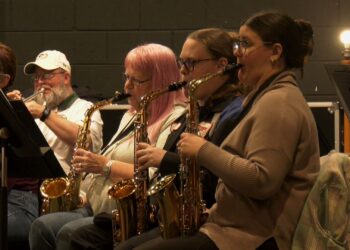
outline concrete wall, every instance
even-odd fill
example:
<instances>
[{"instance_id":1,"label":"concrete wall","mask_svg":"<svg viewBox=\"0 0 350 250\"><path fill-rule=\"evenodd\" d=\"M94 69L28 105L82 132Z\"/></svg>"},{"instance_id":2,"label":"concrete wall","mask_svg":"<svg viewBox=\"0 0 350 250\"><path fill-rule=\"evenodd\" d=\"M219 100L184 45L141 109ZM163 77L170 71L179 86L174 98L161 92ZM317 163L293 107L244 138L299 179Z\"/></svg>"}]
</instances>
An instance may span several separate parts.
<instances>
[{"instance_id":1,"label":"concrete wall","mask_svg":"<svg viewBox=\"0 0 350 250\"><path fill-rule=\"evenodd\" d=\"M312 101L325 101L334 100L335 96L334 88L330 82L324 68L324 63L337 62L342 59L341 50L342 46L339 40L339 34L342 29L350 27L350 0L344 0L230 0L62 0L58 1L48 0L0 0L0 40L11 46L15 51L18 58L18 77L16 83L16 87L23 90L31 88L30 79L23 74L23 67L26 62L33 60L40 51L47 49L57 49L62 51L66 54L72 65L74 83L80 86L88 86L98 93L108 96L115 90L121 90L123 85L121 81L122 65L123 59L127 52L139 43L156 42L169 46L178 54L186 36L190 31L200 28L215 26L230 29L237 29L244 18L255 12L265 9L275 9L286 13L295 18L303 18L311 21L314 27L316 46L310 62L305 69L304 81L301 87L306 97Z\"/></svg>"}]
</instances>

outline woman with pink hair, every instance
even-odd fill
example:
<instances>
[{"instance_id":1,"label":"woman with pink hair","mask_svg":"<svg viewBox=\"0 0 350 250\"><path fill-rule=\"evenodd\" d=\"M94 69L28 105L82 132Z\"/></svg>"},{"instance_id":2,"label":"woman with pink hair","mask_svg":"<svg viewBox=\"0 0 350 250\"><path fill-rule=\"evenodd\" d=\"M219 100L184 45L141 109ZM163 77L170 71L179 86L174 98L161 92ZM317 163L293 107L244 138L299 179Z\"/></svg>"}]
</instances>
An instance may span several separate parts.
<instances>
[{"instance_id":1,"label":"woman with pink hair","mask_svg":"<svg viewBox=\"0 0 350 250\"><path fill-rule=\"evenodd\" d=\"M119 180L133 178L134 170L134 139L133 122L140 103L141 97L154 90L167 88L170 83L179 81L180 77L175 56L171 49L159 44L145 44L135 48L128 53L124 62L125 69L124 73L125 79L124 92L131 95L128 99L130 108L123 116L118 129L116 133L99 155L80 148L76 150L71 166L79 173L89 173L83 182L81 190L86 194L84 206L71 212L58 212L42 216L33 222L30 233L30 249L68 249L71 233L83 226L93 223L93 215L103 212L110 212L117 207L115 201L108 198L107 189L115 182ZM148 110L148 121L147 130L150 143L162 149L170 132L170 125L180 116L184 113L184 105L185 97L182 91L165 93L150 103ZM151 177L153 173L150 169L149 173Z\"/></svg>"}]
</instances>

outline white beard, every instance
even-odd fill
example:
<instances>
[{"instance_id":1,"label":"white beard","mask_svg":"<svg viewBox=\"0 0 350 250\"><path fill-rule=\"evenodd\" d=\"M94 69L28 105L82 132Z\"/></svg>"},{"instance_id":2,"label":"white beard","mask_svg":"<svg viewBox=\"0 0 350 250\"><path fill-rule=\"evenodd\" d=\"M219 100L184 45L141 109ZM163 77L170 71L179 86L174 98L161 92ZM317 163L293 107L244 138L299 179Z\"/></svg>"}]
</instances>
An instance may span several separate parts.
<instances>
[{"instance_id":1,"label":"white beard","mask_svg":"<svg viewBox=\"0 0 350 250\"><path fill-rule=\"evenodd\" d=\"M44 105L45 103L46 107L53 108L57 107L61 102L67 98L67 87L62 83L52 88L50 93L46 94L39 94L36 98L36 102L39 104Z\"/></svg>"}]
</instances>

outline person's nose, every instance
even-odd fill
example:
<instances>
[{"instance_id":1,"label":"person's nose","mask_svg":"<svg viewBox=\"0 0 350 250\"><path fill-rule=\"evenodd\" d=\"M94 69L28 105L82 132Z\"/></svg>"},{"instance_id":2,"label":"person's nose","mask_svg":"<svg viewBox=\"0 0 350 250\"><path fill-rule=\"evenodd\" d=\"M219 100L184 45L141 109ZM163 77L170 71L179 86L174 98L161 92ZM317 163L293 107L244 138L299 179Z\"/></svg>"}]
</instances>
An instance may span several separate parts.
<instances>
[{"instance_id":1,"label":"person's nose","mask_svg":"<svg viewBox=\"0 0 350 250\"><path fill-rule=\"evenodd\" d=\"M237 57L241 57L243 54L241 50L242 49L233 49L233 55Z\"/></svg>"},{"instance_id":2,"label":"person's nose","mask_svg":"<svg viewBox=\"0 0 350 250\"><path fill-rule=\"evenodd\" d=\"M185 66L186 65L181 65L179 69L181 75L182 74L183 75L187 75L189 72Z\"/></svg>"},{"instance_id":3,"label":"person's nose","mask_svg":"<svg viewBox=\"0 0 350 250\"><path fill-rule=\"evenodd\" d=\"M39 79L35 80L35 85L34 85L36 89L38 89L42 88L45 82L41 78L37 78Z\"/></svg>"},{"instance_id":4,"label":"person's nose","mask_svg":"<svg viewBox=\"0 0 350 250\"><path fill-rule=\"evenodd\" d=\"M132 89L134 85L133 84L131 80L132 79L125 79L125 84L124 82L125 89Z\"/></svg>"}]
</instances>

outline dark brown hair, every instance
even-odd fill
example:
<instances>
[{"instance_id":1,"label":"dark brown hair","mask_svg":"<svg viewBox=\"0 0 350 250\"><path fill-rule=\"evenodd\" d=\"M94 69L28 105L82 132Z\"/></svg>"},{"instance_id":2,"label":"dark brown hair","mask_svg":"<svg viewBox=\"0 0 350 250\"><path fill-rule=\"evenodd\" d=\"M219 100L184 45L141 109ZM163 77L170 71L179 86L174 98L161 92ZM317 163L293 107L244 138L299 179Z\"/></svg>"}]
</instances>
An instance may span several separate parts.
<instances>
[{"instance_id":1,"label":"dark brown hair","mask_svg":"<svg viewBox=\"0 0 350 250\"><path fill-rule=\"evenodd\" d=\"M311 23L303 19L296 19L295 21L302 31L302 51L305 56L311 56L313 52L314 44L314 39L313 35L314 35L313 29Z\"/></svg>"},{"instance_id":2,"label":"dark brown hair","mask_svg":"<svg viewBox=\"0 0 350 250\"><path fill-rule=\"evenodd\" d=\"M215 58L219 58L223 57L227 59L229 63L236 63L236 58L233 53L232 45L234 40L236 40L238 36L236 32L230 31L226 31L222 29L218 28L206 28L204 29L200 29L193 32L188 35L186 39L192 39L197 41L203 44L207 49L210 54ZM214 95L210 99L218 99L225 95L238 91L236 83L237 83L238 79L236 74L231 74L228 82L218 89Z\"/></svg>"},{"instance_id":3,"label":"dark brown hair","mask_svg":"<svg viewBox=\"0 0 350 250\"><path fill-rule=\"evenodd\" d=\"M4 44L0 42L0 72L6 74L10 75L10 79L9 83L7 87L13 84L16 76L16 58L11 48Z\"/></svg>"},{"instance_id":4,"label":"dark brown hair","mask_svg":"<svg viewBox=\"0 0 350 250\"><path fill-rule=\"evenodd\" d=\"M247 19L243 24L247 26L259 35L261 39L265 42L279 43L283 46L283 50L282 54L284 58L286 67L288 69L293 68L297 68L302 69L304 61L305 53L303 49L303 27L299 26L293 19L288 16L278 12L260 12Z\"/></svg>"},{"instance_id":5,"label":"dark brown hair","mask_svg":"<svg viewBox=\"0 0 350 250\"><path fill-rule=\"evenodd\" d=\"M214 58L218 58L222 57L227 58L228 62L232 63L236 62L236 58L233 54L232 48L233 40L232 36L230 33L218 28L204 28L206 29L201 29L193 32L189 34L187 38L193 39L200 42L205 45L205 46L209 52Z\"/></svg>"}]
</instances>

